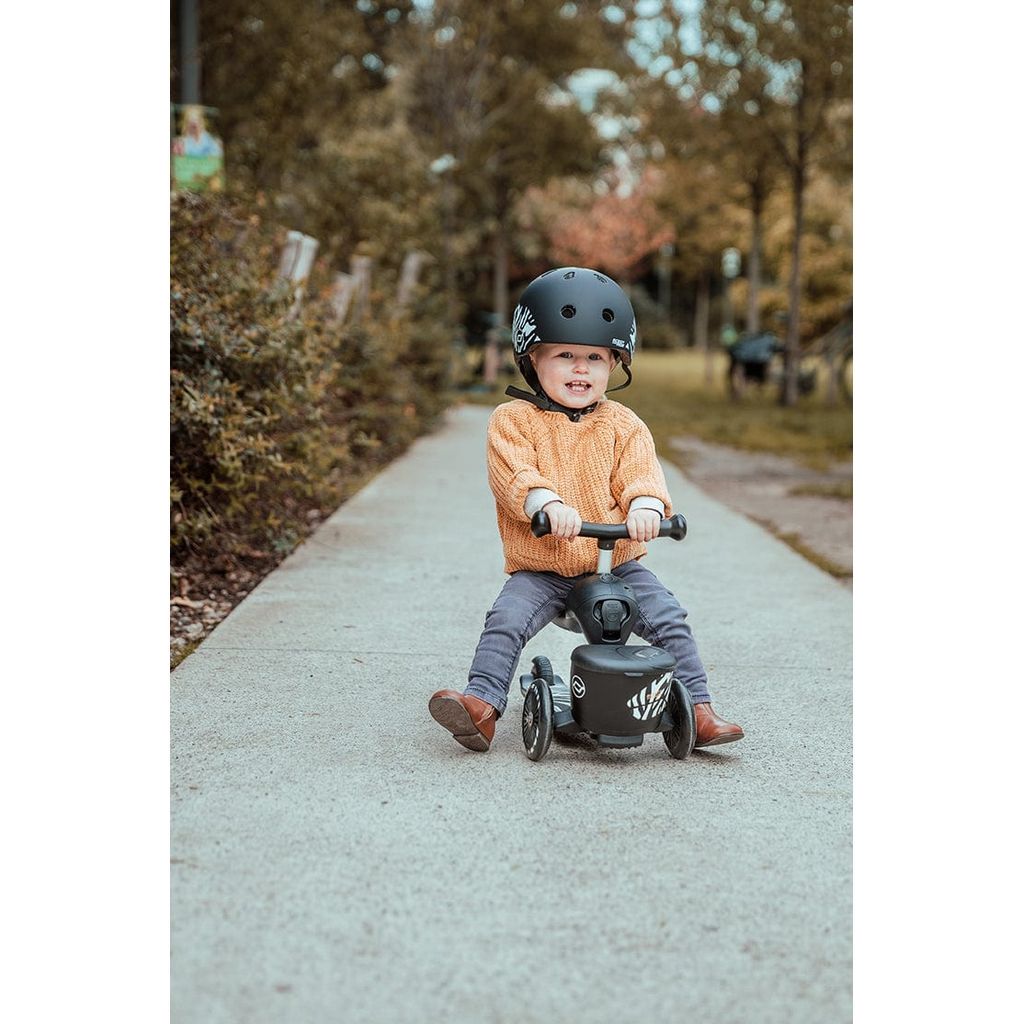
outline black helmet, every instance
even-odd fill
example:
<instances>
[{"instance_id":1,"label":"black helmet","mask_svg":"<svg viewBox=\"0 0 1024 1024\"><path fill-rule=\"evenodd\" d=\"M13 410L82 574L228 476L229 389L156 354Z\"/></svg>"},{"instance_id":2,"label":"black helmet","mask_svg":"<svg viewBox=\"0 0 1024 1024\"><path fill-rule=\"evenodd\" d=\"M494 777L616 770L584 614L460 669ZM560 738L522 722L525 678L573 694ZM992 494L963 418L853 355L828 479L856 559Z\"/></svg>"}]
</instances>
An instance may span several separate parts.
<instances>
[{"instance_id":1,"label":"black helmet","mask_svg":"<svg viewBox=\"0 0 1024 1024\"><path fill-rule=\"evenodd\" d=\"M636 344L636 323L633 308L624 291L610 278L589 268L561 267L544 273L532 281L523 292L513 315L512 337L516 362L526 381L539 393L540 385L528 353L536 345L549 343L610 348L621 361L628 377L625 387L631 380L629 367Z\"/></svg>"}]
</instances>

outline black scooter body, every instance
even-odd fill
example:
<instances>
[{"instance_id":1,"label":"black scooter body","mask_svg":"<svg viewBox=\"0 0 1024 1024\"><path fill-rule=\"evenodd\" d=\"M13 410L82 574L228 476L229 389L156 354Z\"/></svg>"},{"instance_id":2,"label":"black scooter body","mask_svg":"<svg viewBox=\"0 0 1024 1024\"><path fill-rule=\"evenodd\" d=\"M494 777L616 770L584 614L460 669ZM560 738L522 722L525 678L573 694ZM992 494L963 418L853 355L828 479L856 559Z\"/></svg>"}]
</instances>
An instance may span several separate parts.
<instances>
[{"instance_id":1,"label":"black scooter body","mask_svg":"<svg viewBox=\"0 0 1024 1024\"><path fill-rule=\"evenodd\" d=\"M581 730L594 734L620 737L660 731L662 714L666 708L675 662L663 649L644 645L585 645L576 648L572 655L572 675L570 680L571 706L573 717Z\"/></svg>"}]
</instances>

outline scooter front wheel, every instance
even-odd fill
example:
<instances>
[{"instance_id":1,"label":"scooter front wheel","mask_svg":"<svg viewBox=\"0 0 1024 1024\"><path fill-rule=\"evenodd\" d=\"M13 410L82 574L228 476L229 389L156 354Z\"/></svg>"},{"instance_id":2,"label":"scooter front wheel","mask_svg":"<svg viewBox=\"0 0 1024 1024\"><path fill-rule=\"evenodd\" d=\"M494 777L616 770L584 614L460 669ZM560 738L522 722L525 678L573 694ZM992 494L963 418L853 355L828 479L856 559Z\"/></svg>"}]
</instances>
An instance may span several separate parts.
<instances>
[{"instance_id":1,"label":"scooter front wheel","mask_svg":"<svg viewBox=\"0 0 1024 1024\"><path fill-rule=\"evenodd\" d=\"M553 685L554 677L553 668L550 660L544 656L537 656L532 659L531 672L534 679L544 679L549 685Z\"/></svg>"},{"instance_id":2,"label":"scooter front wheel","mask_svg":"<svg viewBox=\"0 0 1024 1024\"><path fill-rule=\"evenodd\" d=\"M520 675L520 689L524 697L528 691L529 687L534 679L544 679L552 688L554 684L554 673L550 660L543 656L535 656L532 661L530 675Z\"/></svg>"},{"instance_id":3,"label":"scooter front wheel","mask_svg":"<svg viewBox=\"0 0 1024 1024\"><path fill-rule=\"evenodd\" d=\"M553 701L550 686L544 678L536 678L530 686L524 699L522 723L522 734L527 756L534 761L539 761L544 757L549 747L553 734Z\"/></svg>"},{"instance_id":4,"label":"scooter front wheel","mask_svg":"<svg viewBox=\"0 0 1024 1024\"><path fill-rule=\"evenodd\" d=\"M673 678L668 703L668 708L674 723L671 729L663 733L663 737L670 754L676 759L686 759L693 750L696 736L696 727L693 703L689 693L679 680Z\"/></svg>"}]
</instances>

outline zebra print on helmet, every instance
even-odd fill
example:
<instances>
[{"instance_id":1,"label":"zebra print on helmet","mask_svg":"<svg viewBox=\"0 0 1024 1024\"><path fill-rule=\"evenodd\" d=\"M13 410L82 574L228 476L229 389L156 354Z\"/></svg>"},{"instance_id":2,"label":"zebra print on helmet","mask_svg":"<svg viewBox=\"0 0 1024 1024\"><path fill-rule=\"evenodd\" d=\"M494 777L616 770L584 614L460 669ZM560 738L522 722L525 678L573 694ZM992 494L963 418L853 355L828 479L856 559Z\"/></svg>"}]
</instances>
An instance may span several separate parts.
<instances>
[{"instance_id":1,"label":"zebra print on helmet","mask_svg":"<svg viewBox=\"0 0 1024 1024\"><path fill-rule=\"evenodd\" d=\"M520 356L531 344L539 343L540 339L536 335L537 327L534 315L528 307L521 303L516 306L513 316L513 342L515 353Z\"/></svg>"}]
</instances>

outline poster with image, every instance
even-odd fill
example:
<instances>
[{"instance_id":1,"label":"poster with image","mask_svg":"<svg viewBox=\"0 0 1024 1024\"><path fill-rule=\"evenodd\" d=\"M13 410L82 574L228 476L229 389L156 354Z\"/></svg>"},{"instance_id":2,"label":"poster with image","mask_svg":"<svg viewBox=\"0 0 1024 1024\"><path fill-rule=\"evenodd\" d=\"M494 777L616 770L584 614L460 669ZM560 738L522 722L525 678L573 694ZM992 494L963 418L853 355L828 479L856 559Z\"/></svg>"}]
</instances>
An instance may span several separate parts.
<instances>
[{"instance_id":1,"label":"poster with image","mask_svg":"<svg viewBox=\"0 0 1024 1024\"><path fill-rule=\"evenodd\" d=\"M224 188L223 143L211 130L212 109L197 105L182 105L175 108L178 116L177 131L172 140L172 174L174 188L198 191L220 191Z\"/></svg>"}]
</instances>

